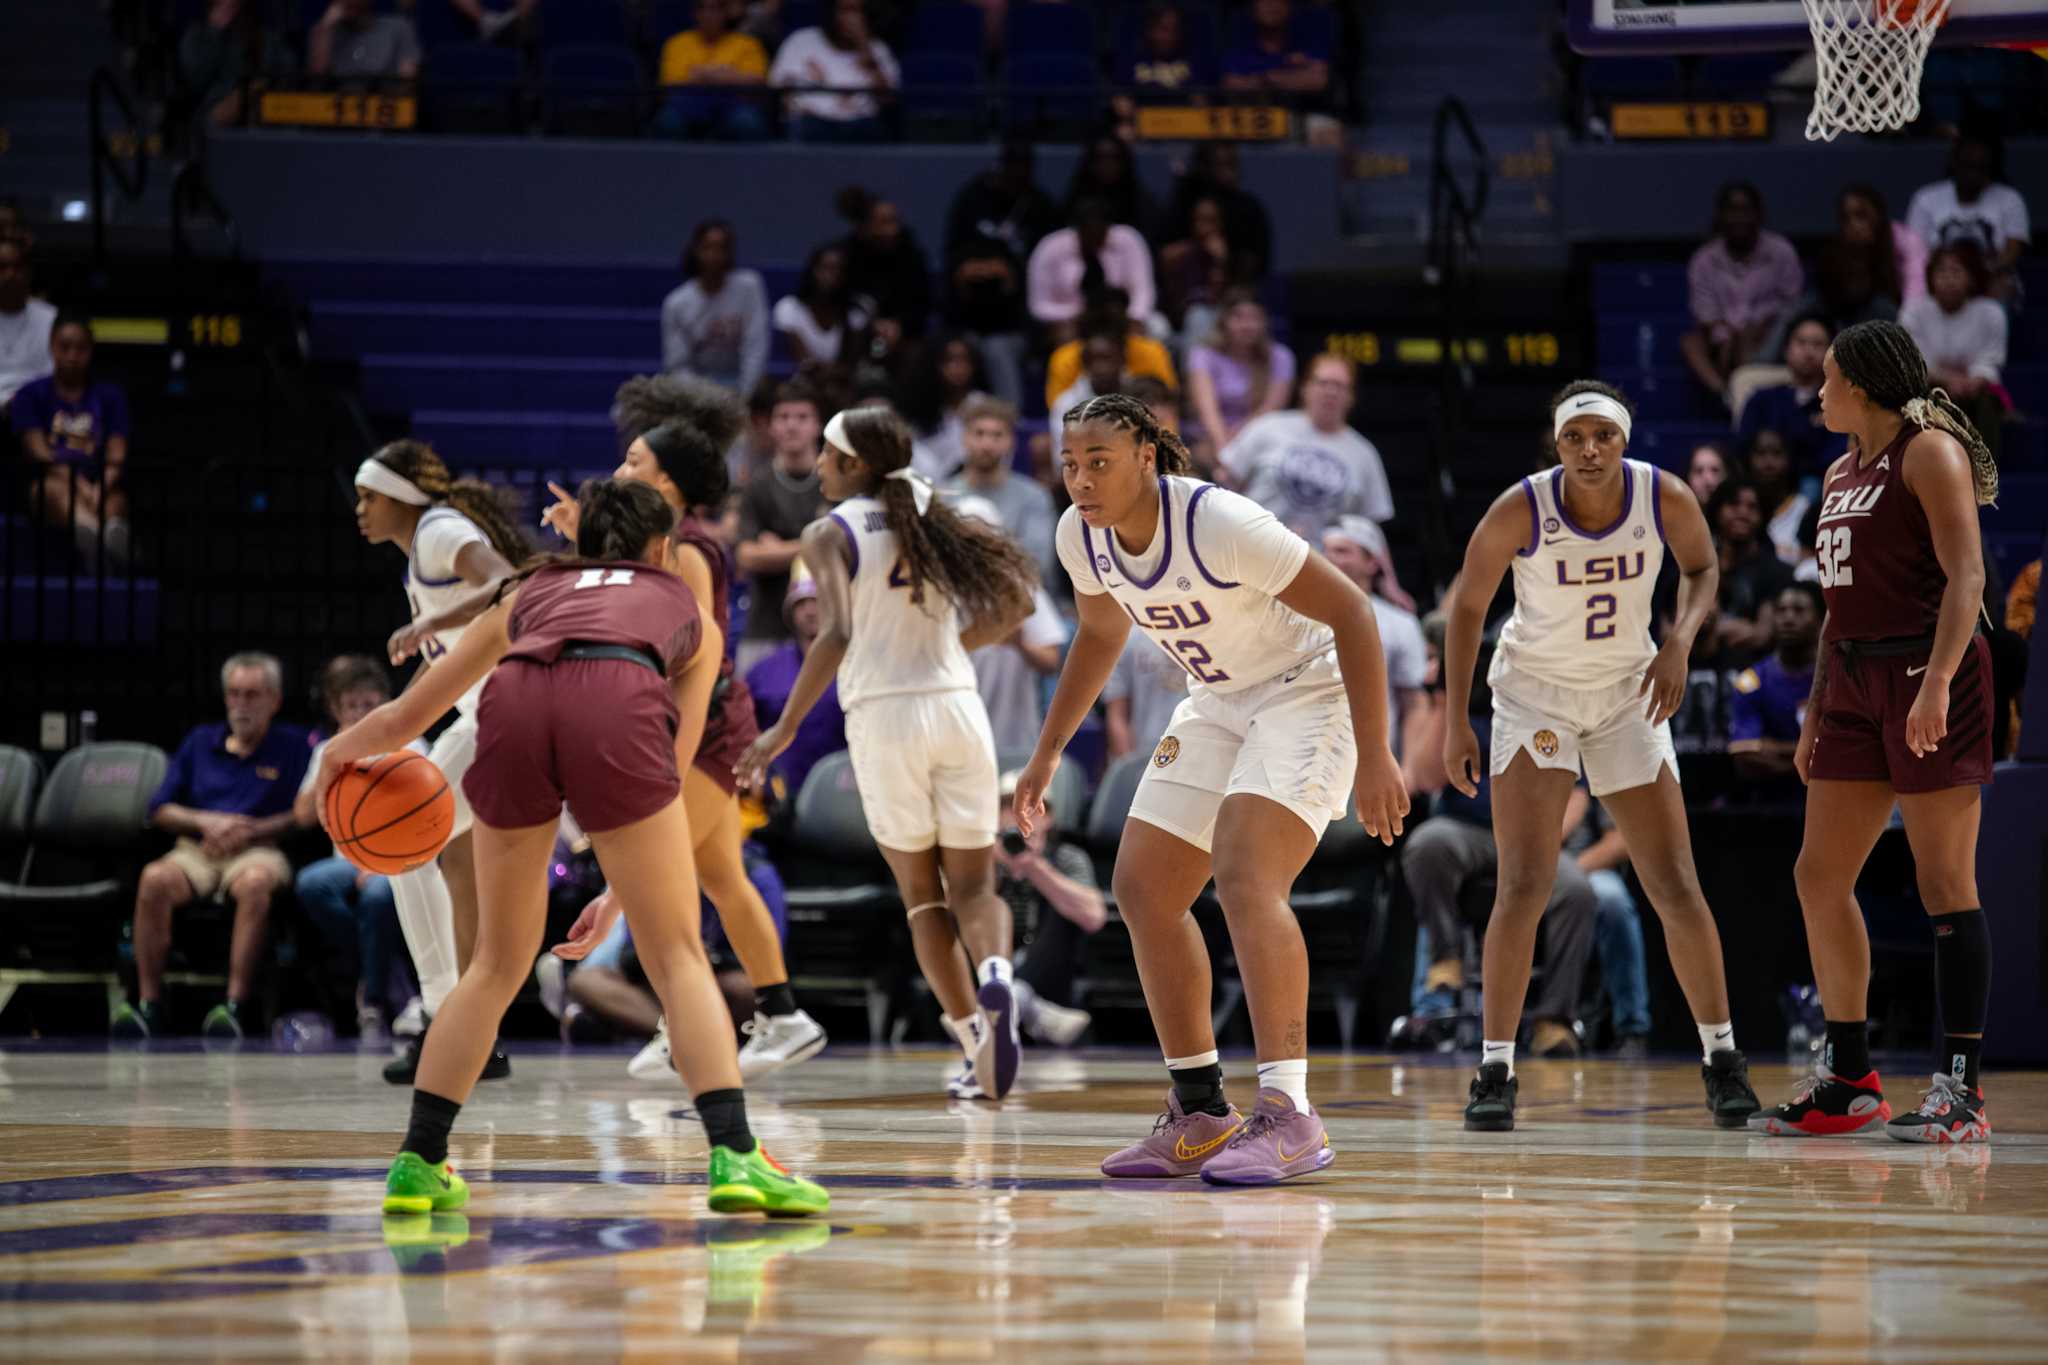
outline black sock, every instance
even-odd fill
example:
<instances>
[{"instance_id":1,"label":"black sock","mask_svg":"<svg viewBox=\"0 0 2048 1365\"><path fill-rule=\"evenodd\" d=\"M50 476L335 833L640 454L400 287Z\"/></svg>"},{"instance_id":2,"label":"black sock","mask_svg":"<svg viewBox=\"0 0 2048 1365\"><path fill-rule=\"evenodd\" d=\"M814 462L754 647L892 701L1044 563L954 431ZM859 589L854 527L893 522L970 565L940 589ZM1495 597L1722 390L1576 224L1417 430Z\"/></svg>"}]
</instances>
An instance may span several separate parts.
<instances>
[{"instance_id":1,"label":"black sock","mask_svg":"<svg viewBox=\"0 0 2048 1365\"><path fill-rule=\"evenodd\" d=\"M734 1088L705 1092L695 1097L694 1102L709 1142L714 1146L723 1146L741 1154L751 1152L756 1144L747 1122L744 1090Z\"/></svg>"},{"instance_id":2,"label":"black sock","mask_svg":"<svg viewBox=\"0 0 2048 1365\"><path fill-rule=\"evenodd\" d=\"M447 1160L448 1136L462 1105L458 1102L415 1088L409 1125L400 1150L412 1152L431 1165Z\"/></svg>"},{"instance_id":3,"label":"black sock","mask_svg":"<svg viewBox=\"0 0 2048 1365\"><path fill-rule=\"evenodd\" d=\"M1987 919L1980 907L1933 917L1939 997L1945 1035L1943 1069L1974 1091L1979 1087L1979 1064L1991 973L1991 958Z\"/></svg>"},{"instance_id":4,"label":"black sock","mask_svg":"<svg viewBox=\"0 0 2048 1365\"><path fill-rule=\"evenodd\" d=\"M768 1018L795 1014L796 1006L790 985L787 980L755 990L756 1010Z\"/></svg>"},{"instance_id":5,"label":"black sock","mask_svg":"<svg viewBox=\"0 0 2048 1365\"><path fill-rule=\"evenodd\" d=\"M1182 1069L1169 1068L1169 1075L1182 1109L1186 1114L1205 1113L1220 1117L1229 1113L1224 1094L1222 1069L1219 1062Z\"/></svg>"},{"instance_id":6,"label":"black sock","mask_svg":"<svg viewBox=\"0 0 2048 1365\"><path fill-rule=\"evenodd\" d=\"M1869 1051L1866 1020L1844 1021L1827 1020L1826 1025L1826 1038L1822 1061L1834 1075L1849 1081L1858 1081L1871 1073L1872 1067Z\"/></svg>"}]
</instances>

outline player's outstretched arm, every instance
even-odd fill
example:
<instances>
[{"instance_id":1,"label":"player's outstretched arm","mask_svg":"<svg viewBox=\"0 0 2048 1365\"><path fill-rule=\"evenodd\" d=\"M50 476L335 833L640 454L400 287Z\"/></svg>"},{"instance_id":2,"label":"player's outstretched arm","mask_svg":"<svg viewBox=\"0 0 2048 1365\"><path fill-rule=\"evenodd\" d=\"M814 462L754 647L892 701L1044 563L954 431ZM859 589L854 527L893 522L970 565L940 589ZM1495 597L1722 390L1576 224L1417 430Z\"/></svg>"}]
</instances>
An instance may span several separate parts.
<instances>
[{"instance_id":1,"label":"player's outstretched arm","mask_svg":"<svg viewBox=\"0 0 2048 1365\"><path fill-rule=\"evenodd\" d=\"M1719 575L1718 556L1698 501L1684 482L1665 470L1656 475L1661 523L1680 578L1674 619L1658 652L1646 672L1638 695L1647 697L1646 715L1652 725L1661 724L1674 715L1683 699L1689 670L1689 658L1696 636L1717 608Z\"/></svg>"},{"instance_id":2,"label":"player's outstretched arm","mask_svg":"<svg viewBox=\"0 0 2048 1365\"><path fill-rule=\"evenodd\" d=\"M1443 603L1446 619L1443 671L1445 686L1444 762L1449 783L1467 796L1476 796L1482 756L1469 717L1472 683L1487 610L1504 574L1517 554L1534 548L1537 538L1532 500L1523 483L1517 483L1498 496L1469 540L1463 565Z\"/></svg>"},{"instance_id":3,"label":"player's outstretched arm","mask_svg":"<svg viewBox=\"0 0 2048 1365\"><path fill-rule=\"evenodd\" d=\"M775 724L757 738L735 765L735 772L742 786L757 787L765 780L769 763L792 743L800 725L836 675L849 646L852 626L852 589L847 534L839 522L828 516L811 523L800 536L799 554L817 584L821 631L805 656L782 714Z\"/></svg>"},{"instance_id":4,"label":"player's outstretched arm","mask_svg":"<svg viewBox=\"0 0 2048 1365\"><path fill-rule=\"evenodd\" d=\"M1132 624L1129 616L1107 592L1076 591L1078 627L1063 666L1032 758L1019 778L1014 803L1021 829L1028 834L1043 811L1042 799L1066 747L1101 694L1124 647Z\"/></svg>"}]
</instances>

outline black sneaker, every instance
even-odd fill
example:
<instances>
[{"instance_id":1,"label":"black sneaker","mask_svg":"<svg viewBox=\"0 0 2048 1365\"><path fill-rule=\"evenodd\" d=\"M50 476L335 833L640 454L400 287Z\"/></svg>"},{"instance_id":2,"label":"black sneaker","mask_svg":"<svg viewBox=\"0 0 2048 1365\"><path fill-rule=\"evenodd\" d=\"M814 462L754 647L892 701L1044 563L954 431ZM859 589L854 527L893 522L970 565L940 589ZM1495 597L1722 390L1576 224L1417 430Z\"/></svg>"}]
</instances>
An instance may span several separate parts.
<instances>
[{"instance_id":1,"label":"black sneaker","mask_svg":"<svg viewBox=\"0 0 2048 1365\"><path fill-rule=\"evenodd\" d=\"M1758 1112L1761 1106L1748 1078L1746 1058L1739 1050L1728 1049L1714 1052L1710 1062L1702 1064L1701 1071L1707 1094L1707 1106L1716 1126L1726 1129L1741 1129L1747 1127L1750 1116Z\"/></svg>"},{"instance_id":2,"label":"black sneaker","mask_svg":"<svg viewBox=\"0 0 2048 1365\"><path fill-rule=\"evenodd\" d=\"M494 1042L492 1050L479 1077L483 1081L504 1079L509 1078L511 1071L509 1059L498 1042Z\"/></svg>"},{"instance_id":3,"label":"black sneaker","mask_svg":"<svg viewBox=\"0 0 2048 1365\"><path fill-rule=\"evenodd\" d=\"M1511 1075L1507 1063L1496 1062L1480 1066L1471 1084L1469 1102L1465 1112L1465 1128L1469 1131L1512 1131L1515 1125L1514 1112L1519 1082Z\"/></svg>"},{"instance_id":4,"label":"black sneaker","mask_svg":"<svg viewBox=\"0 0 2048 1365\"><path fill-rule=\"evenodd\" d=\"M1916 1107L1890 1120L1886 1127L1887 1134L1897 1140L1910 1143L1953 1144L1990 1141L1991 1129L1981 1088L1973 1090L1947 1074L1935 1073L1929 1090Z\"/></svg>"},{"instance_id":5,"label":"black sneaker","mask_svg":"<svg viewBox=\"0 0 2048 1365\"><path fill-rule=\"evenodd\" d=\"M408 1040L402 1052L383 1068L382 1075L387 1082L397 1085L411 1085L415 1080L425 1035L424 1031L418 1037ZM494 1042L491 1054L486 1061L478 1080L496 1080L508 1078L511 1072L509 1059L498 1044Z\"/></svg>"}]
</instances>

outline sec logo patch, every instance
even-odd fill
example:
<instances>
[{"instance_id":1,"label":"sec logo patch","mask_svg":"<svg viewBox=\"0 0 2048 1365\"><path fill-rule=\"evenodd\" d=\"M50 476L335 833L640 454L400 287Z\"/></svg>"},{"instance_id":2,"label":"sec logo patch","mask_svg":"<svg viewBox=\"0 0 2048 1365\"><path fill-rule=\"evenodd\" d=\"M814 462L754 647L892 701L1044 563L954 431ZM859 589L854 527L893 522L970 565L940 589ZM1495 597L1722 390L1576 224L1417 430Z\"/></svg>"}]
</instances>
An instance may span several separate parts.
<instances>
[{"instance_id":1,"label":"sec logo patch","mask_svg":"<svg viewBox=\"0 0 2048 1365\"><path fill-rule=\"evenodd\" d=\"M1545 758L1555 757L1559 749L1558 737L1550 729L1537 730L1532 737L1532 743L1539 754Z\"/></svg>"},{"instance_id":2,"label":"sec logo patch","mask_svg":"<svg viewBox=\"0 0 2048 1365\"><path fill-rule=\"evenodd\" d=\"M1162 738L1153 756L1154 767L1163 768L1173 763L1177 758L1180 751L1180 741L1175 737L1170 735Z\"/></svg>"},{"instance_id":3,"label":"sec logo patch","mask_svg":"<svg viewBox=\"0 0 2048 1365\"><path fill-rule=\"evenodd\" d=\"M1095 562L1098 570L1102 573L1106 574L1110 572L1112 568L1111 560L1105 555L1098 555Z\"/></svg>"}]
</instances>

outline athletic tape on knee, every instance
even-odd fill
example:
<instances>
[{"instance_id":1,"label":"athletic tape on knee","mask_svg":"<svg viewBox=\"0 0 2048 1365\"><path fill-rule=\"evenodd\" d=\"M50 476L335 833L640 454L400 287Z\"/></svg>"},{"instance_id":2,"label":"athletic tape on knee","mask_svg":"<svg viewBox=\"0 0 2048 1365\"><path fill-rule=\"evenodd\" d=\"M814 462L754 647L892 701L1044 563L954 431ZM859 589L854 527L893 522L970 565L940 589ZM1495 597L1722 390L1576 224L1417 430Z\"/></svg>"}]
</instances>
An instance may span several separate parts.
<instances>
[{"instance_id":1,"label":"athletic tape on knee","mask_svg":"<svg viewBox=\"0 0 2048 1365\"><path fill-rule=\"evenodd\" d=\"M914 919L918 914L932 910L944 910L948 907L944 901L938 901L921 904L907 909L905 919Z\"/></svg>"}]
</instances>

